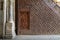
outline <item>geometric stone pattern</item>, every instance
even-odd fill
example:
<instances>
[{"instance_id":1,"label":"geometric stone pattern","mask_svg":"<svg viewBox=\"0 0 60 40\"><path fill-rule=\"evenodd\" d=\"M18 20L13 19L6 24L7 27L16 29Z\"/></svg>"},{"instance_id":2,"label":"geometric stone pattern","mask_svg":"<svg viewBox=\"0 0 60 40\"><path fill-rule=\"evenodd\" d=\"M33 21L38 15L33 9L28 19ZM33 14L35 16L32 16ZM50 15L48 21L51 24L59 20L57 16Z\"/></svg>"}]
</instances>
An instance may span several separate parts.
<instances>
[{"instance_id":1,"label":"geometric stone pattern","mask_svg":"<svg viewBox=\"0 0 60 40\"><path fill-rule=\"evenodd\" d=\"M60 34L60 17L50 8L48 6L43 0L28 0L30 1L24 0L27 2L30 2L30 4L28 3L27 4L25 3L21 2L22 1L20 0L18 3L20 2L21 3L21 5L19 4L18 4L18 9L20 9L22 7L26 6L28 4L28 5L31 5L30 10L30 29L28 30L20 30L20 34L23 35L23 34L28 35L41 35L45 34L46 35L47 34L48 35L52 34L50 35L54 34L58 34L56 35ZM22 5L22 4L23 4L24 5Z\"/></svg>"}]
</instances>

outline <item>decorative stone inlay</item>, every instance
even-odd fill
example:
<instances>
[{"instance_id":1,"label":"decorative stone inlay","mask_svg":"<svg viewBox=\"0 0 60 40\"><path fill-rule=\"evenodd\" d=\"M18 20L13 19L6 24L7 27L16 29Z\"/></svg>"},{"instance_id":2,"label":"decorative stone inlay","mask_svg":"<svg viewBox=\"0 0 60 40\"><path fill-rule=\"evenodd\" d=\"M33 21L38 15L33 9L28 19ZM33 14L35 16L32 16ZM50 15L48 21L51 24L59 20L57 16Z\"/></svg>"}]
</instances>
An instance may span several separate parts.
<instances>
[{"instance_id":1,"label":"decorative stone inlay","mask_svg":"<svg viewBox=\"0 0 60 40\"><path fill-rule=\"evenodd\" d=\"M45 1L41 0L31 0L31 5L32 5L30 9L30 29L28 30L20 30L20 35L39 35L37 34L42 35L46 35L44 34L49 35L55 34L53 35L58 34L60 34L60 30L59 32L60 28L60 14L58 10L60 8L51 0L43 0ZM19 4L18 6L22 6L22 3L21 5ZM19 1L20 3L22 2L20 1ZM19 16L18 18L20 18ZM56 7L56 8L55 9L55 7ZM59 15L59 16L58 17L58 15Z\"/></svg>"}]
</instances>

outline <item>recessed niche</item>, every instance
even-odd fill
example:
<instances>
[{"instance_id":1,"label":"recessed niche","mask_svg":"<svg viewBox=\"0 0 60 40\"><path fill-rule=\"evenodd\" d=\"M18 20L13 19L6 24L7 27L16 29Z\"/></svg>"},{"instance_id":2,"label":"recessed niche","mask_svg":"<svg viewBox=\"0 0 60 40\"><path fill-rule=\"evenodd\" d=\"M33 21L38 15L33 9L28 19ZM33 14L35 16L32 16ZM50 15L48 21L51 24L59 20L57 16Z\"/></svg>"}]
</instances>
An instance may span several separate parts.
<instances>
[{"instance_id":1,"label":"recessed niche","mask_svg":"<svg viewBox=\"0 0 60 40\"><path fill-rule=\"evenodd\" d=\"M18 13L19 17L19 19L18 17L19 21L18 25L20 26L18 26L21 30L28 29L29 29L29 25L30 19L30 14L29 16L30 13L28 9L20 9L19 14Z\"/></svg>"}]
</instances>

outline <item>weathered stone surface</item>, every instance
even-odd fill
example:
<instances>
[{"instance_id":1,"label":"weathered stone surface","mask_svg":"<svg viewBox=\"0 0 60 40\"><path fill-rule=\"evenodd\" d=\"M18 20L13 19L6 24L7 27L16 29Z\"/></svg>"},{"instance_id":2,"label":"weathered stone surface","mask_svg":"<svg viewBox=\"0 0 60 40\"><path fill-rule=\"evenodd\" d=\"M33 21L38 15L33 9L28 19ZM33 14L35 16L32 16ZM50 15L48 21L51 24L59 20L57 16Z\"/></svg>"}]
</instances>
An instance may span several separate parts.
<instances>
[{"instance_id":1,"label":"weathered stone surface","mask_svg":"<svg viewBox=\"0 0 60 40\"><path fill-rule=\"evenodd\" d=\"M0 36L4 35L3 34L3 13L1 9L0 11Z\"/></svg>"},{"instance_id":2,"label":"weathered stone surface","mask_svg":"<svg viewBox=\"0 0 60 40\"><path fill-rule=\"evenodd\" d=\"M6 23L6 35L12 35L12 23Z\"/></svg>"}]
</instances>

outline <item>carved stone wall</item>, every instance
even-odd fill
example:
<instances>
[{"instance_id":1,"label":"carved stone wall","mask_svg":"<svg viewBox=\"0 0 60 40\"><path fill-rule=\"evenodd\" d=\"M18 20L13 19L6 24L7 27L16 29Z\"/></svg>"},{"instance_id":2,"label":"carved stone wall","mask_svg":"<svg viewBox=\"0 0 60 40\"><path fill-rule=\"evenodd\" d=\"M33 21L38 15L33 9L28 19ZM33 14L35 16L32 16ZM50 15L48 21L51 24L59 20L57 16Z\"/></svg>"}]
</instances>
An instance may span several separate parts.
<instances>
[{"instance_id":1,"label":"carved stone wall","mask_svg":"<svg viewBox=\"0 0 60 40\"><path fill-rule=\"evenodd\" d=\"M60 34L60 17L57 14L56 12L52 11L55 10L55 9L52 10L43 0L29 0L29 1L25 0L27 4L29 3L32 6L30 7L30 29L29 30L19 30L21 31L20 34L26 34L27 36L28 34L31 35L31 34L33 35L36 34L37 35L38 34L38 35L41 35L41 34ZM21 0L18 2L19 4L18 4L18 8L21 8L21 6L24 7L24 4L26 6L26 4L24 2L22 2L22 0ZM28 2L28 3L27 2ZM29 2L30 2L30 3ZM20 5L21 4L21 5ZM59 15L60 15L60 14Z\"/></svg>"}]
</instances>

